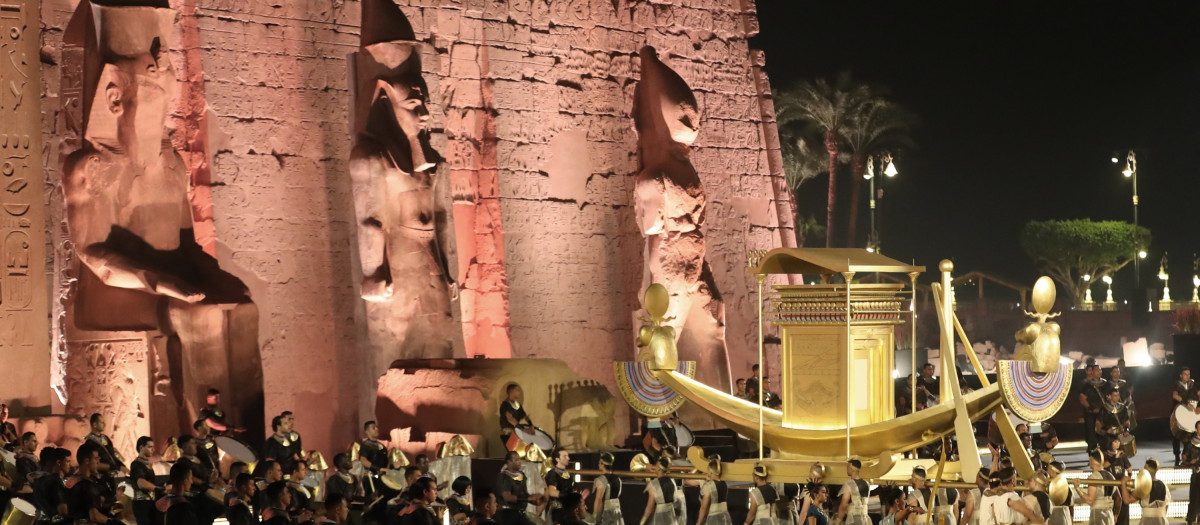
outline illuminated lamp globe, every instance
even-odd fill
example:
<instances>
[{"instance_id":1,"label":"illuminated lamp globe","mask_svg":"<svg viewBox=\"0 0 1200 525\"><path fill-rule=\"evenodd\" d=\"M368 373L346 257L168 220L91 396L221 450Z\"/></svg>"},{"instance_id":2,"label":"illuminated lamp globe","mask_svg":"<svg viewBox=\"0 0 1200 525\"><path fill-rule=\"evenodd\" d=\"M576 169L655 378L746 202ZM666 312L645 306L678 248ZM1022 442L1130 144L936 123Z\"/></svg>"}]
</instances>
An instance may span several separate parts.
<instances>
[{"instance_id":1,"label":"illuminated lamp globe","mask_svg":"<svg viewBox=\"0 0 1200 525\"><path fill-rule=\"evenodd\" d=\"M898 171L895 166L894 163L889 161L887 166L885 170L885 175L888 177L893 177L897 175Z\"/></svg>"}]
</instances>

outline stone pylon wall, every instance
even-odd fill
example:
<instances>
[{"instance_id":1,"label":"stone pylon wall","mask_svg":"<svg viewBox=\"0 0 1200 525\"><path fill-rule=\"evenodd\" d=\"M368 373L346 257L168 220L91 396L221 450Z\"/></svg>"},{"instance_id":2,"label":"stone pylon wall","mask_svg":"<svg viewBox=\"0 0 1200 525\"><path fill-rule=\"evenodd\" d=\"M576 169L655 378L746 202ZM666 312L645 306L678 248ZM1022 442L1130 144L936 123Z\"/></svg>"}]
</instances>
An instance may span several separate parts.
<instances>
[{"instance_id":1,"label":"stone pylon wall","mask_svg":"<svg viewBox=\"0 0 1200 525\"><path fill-rule=\"evenodd\" d=\"M438 173L449 177L452 187L465 348L455 352L560 358L581 376L597 379L615 392L610 361L633 358L634 313L640 306L643 246L632 215L632 175L637 172L636 143L630 114L639 47L649 43L695 90L702 111L701 130L691 156L708 193L707 251L725 307L733 376L743 375L754 355L754 280L746 274L746 250L791 244L790 211L782 178L771 109L761 55L749 50L747 38L758 29L751 0L399 0L418 37L432 44L424 51L435 147L447 160ZM352 274L357 265L348 159L350 146L346 56L358 46L359 3L352 0L171 0L182 16L171 57L184 89L172 124L175 142L198 174L193 202L198 221L212 217L212 247L222 264L249 286L259 314L267 416L293 409L307 446L339 450L371 415L376 380L361 345L363 310ZM62 33L76 0L42 1L45 133L55 159L63 124L58 119ZM61 206L54 190L58 176L51 162L48 189L50 231L61 240ZM65 282L65 265L55 263L55 282ZM56 244L49 252L65 259L70 251Z\"/></svg>"}]
</instances>

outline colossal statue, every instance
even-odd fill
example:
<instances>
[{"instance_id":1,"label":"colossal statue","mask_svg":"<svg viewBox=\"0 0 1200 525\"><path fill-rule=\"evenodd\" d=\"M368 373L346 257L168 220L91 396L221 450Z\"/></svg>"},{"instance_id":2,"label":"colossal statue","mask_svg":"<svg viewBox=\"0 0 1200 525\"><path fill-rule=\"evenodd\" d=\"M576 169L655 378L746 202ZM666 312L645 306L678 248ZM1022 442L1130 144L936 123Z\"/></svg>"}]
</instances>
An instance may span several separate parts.
<instances>
[{"instance_id":1,"label":"colossal statue","mask_svg":"<svg viewBox=\"0 0 1200 525\"><path fill-rule=\"evenodd\" d=\"M95 36L84 45L84 144L65 161L63 184L71 240L81 266L70 311L76 330L100 332L121 331L153 332L155 386L149 408L156 432L188 430L207 388L220 388L233 408L231 419L252 429L259 429L263 410L262 372L257 339L258 313L241 280L226 272L194 240L187 168L164 134L170 103L177 93L177 82L166 52L176 14L164 1L131 0L128 5L80 3L95 23Z\"/></svg>"},{"instance_id":2,"label":"colossal statue","mask_svg":"<svg viewBox=\"0 0 1200 525\"><path fill-rule=\"evenodd\" d=\"M636 222L646 239L643 287L656 283L664 287L669 297L669 306L663 315L662 326L673 328L678 339L678 359L696 362L699 379L717 388L729 388L729 366L725 348L723 306L710 269L705 259L705 239L702 231L706 200L703 186L689 158L690 146L698 136L700 115L694 94L683 79L659 59L654 48L647 45L640 50L641 74L634 96L633 116L638 137L640 170L636 177L634 193Z\"/></svg>"},{"instance_id":3,"label":"colossal statue","mask_svg":"<svg viewBox=\"0 0 1200 525\"><path fill-rule=\"evenodd\" d=\"M450 301L457 294L442 233L446 231L447 214L435 195L435 167L440 158L429 144L427 99L428 89L421 75L420 46L408 21L392 0L365 0L362 5L361 48L352 55L354 102L354 141L349 167L353 185L361 275L361 294L367 305L370 346L379 353L376 357L378 367L386 367L393 359L452 357L452 334L454 327Z\"/></svg>"}]
</instances>

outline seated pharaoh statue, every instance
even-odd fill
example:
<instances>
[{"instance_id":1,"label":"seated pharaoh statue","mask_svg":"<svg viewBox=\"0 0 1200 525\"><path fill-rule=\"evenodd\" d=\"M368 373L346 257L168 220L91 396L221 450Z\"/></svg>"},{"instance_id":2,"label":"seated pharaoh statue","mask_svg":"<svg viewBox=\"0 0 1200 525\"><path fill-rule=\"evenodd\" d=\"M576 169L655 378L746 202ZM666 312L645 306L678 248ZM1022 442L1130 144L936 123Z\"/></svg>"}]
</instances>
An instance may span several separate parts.
<instances>
[{"instance_id":1,"label":"seated pharaoh statue","mask_svg":"<svg viewBox=\"0 0 1200 525\"><path fill-rule=\"evenodd\" d=\"M169 105L177 93L176 78L165 52L176 14L161 0L161 7L148 6L144 0L135 6L81 4L82 16L94 17L96 37L85 45L84 70L97 72L84 87L84 145L66 160L63 181L70 237L81 265L69 314L77 331L151 331L156 382L150 407L153 428L178 427L189 430L194 414L187 413L187 401L203 400L207 388L219 388L232 402L231 420L254 429L262 419L262 373L257 338L257 311L242 281L225 271L194 239L188 169L165 135Z\"/></svg>"}]
</instances>

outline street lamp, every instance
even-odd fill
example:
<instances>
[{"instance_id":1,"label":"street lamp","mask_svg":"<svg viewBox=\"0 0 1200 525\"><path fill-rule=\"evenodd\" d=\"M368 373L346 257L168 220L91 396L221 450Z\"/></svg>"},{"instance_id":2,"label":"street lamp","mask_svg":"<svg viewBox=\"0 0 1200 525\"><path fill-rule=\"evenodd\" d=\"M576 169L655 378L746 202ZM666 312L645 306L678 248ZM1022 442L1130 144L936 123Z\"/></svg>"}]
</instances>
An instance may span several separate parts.
<instances>
[{"instance_id":1,"label":"street lamp","mask_svg":"<svg viewBox=\"0 0 1200 525\"><path fill-rule=\"evenodd\" d=\"M869 199L870 210L871 230L867 245L867 250L872 253L880 251L879 237L876 216L877 199L882 199L883 192L881 188L877 190L875 184L875 165L873 156L869 156L867 162L867 171L864 175L865 179L869 180L870 201ZM896 176L898 173L890 153L884 153L881 159L880 166L883 170L884 175L890 178Z\"/></svg>"},{"instance_id":2,"label":"street lamp","mask_svg":"<svg viewBox=\"0 0 1200 525\"><path fill-rule=\"evenodd\" d=\"M1086 284L1085 293L1085 297L1083 305L1083 311L1090 311L1094 310L1094 302L1092 296L1092 291L1090 287L1091 283L1091 274L1085 274L1082 278Z\"/></svg>"},{"instance_id":3,"label":"street lamp","mask_svg":"<svg viewBox=\"0 0 1200 525\"><path fill-rule=\"evenodd\" d=\"M1138 217L1138 208L1139 202L1137 184L1137 164L1135 152L1133 150L1129 150L1126 157L1126 165L1122 172L1125 177L1132 179L1132 188L1133 222L1135 227L1134 234L1136 241L1137 235L1137 229L1139 224ZM1134 281L1135 289L1140 288L1140 259L1147 257L1143 248L1138 250L1137 256L1134 260L1134 269L1135 277ZM1113 158L1115 163L1117 158Z\"/></svg>"},{"instance_id":4,"label":"street lamp","mask_svg":"<svg viewBox=\"0 0 1200 525\"><path fill-rule=\"evenodd\" d=\"M1103 310L1108 311L1115 310L1115 302L1112 291L1112 280L1111 276L1105 275L1102 279L1107 288L1106 297L1105 301L1103 305Z\"/></svg>"},{"instance_id":5,"label":"street lamp","mask_svg":"<svg viewBox=\"0 0 1200 525\"><path fill-rule=\"evenodd\" d=\"M1170 297L1169 284L1169 275L1167 272L1167 254L1165 251L1160 263L1160 269L1157 277L1162 281L1164 290L1163 297L1159 303L1159 311L1168 311L1172 309L1172 301Z\"/></svg>"}]
</instances>

